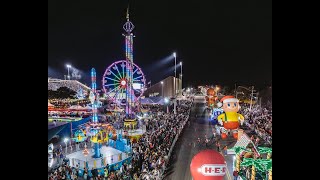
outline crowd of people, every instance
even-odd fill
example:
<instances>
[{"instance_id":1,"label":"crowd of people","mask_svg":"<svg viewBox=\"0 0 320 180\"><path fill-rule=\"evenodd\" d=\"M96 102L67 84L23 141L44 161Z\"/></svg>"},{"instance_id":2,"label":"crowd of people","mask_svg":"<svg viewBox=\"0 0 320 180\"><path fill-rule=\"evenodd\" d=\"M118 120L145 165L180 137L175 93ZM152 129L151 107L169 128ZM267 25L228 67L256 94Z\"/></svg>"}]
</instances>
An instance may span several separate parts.
<instances>
[{"instance_id":1,"label":"crowd of people","mask_svg":"<svg viewBox=\"0 0 320 180\"><path fill-rule=\"evenodd\" d=\"M91 114L90 112L84 111L48 111L48 119L49 117L53 118L70 117L80 117L85 118L90 116Z\"/></svg>"},{"instance_id":2,"label":"crowd of people","mask_svg":"<svg viewBox=\"0 0 320 180\"><path fill-rule=\"evenodd\" d=\"M259 144L259 137L269 144L272 145L272 110L271 106L265 107L263 108L258 105L253 106L250 111L250 105L243 104L242 106L241 104L241 108L239 113L243 114L247 120L248 121L245 121L247 126L259 136L258 138L255 138L255 142Z\"/></svg>"},{"instance_id":3,"label":"crowd of people","mask_svg":"<svg viewBox=\"0 0 320 180\"><path fill-rule=\"evenodd\" d=\"M70 168L67 163L62 163L61 158L64 156L59 153L59 157L55 157L60 159L61 165L49 175L49 180L72 179L72 180L79 179L95 179L99 180L104 179L116 180L125 179L156 180L160 179L164 171L169 158L168 155L172 144L177 134L182 130L184 122L188 121L192 102L187 100L182 100L177 107L177 111L176 116L173 112L167 113L161 110L161 106L143 107L148 108L150 117L153 117L139 123L145 126L147 131L138 141L132 143L132 159L130 164L122 164L119 170L113 171L109 171L111 170L108 165L104 168L103 174L99 173L94 170L84 170L82 177L79 177L79 168ZM115 125L122 122L124 118L113 118L110 123Z\"/></svg>"},{"instance_id":4,"label":"crowd of people","mask_svg":"<svg viewBox=\"0 0 320 180\"><path fill-rule=\"evenodd\" d=\"M66 107L67 108L71 106L78 105L83 107L87 107L90 103L90 101L86 99L81 100L75 99L50 99L50 103L55 106L55 107L60 108Z\"/></svg>"},{"instance_id":5,"label":"crowd of people","mask_svg":"<svg viewBox=\"0 0 320 180\"><path fill-rule=\"evenodd\" d=\"M79 82L75 80L70 80L72 81L66 81L52 82L48 82L48 90L50 90L55 91L61 87L66 87L76 92L79 88L79 86L81 86Z\"/></svg>"}]
</instances>

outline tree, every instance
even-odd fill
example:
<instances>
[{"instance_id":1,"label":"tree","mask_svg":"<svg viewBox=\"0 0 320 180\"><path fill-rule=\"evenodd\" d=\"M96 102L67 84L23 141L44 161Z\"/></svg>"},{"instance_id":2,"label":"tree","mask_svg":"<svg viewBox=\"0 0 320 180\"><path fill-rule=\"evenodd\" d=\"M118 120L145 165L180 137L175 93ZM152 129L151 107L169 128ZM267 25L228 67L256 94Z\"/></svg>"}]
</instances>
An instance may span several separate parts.
<instances>
[{"instance_id":1,"label":"tree","mask_svg":"<svg viewBox=\"0 0 320 180\"><path fill-rule=\"evenodd\" d=\"M265 169L261 160L261 159L245 158L244 158L243 162L241 162L240 166L249 167L247 166L252 166L251 179L251 180L255 180L256 174L256 168L259 171L263 171Z\"/></svg>"},{"instance_id":2,"label":"tree","mask_svg":"<svg viewBox=\"0 0 320 180\"><path fill-rule=\"evenodd\" d=\"M48 90L48 98L60 99L73 98L76 94L76 92L66 87L61 87L56 91Z\"/></svg>"},{"instance_id":3,"label":"tree","mask_svg":"<svg viewBox=\"0 0 320 180\"><path fill-rule=\"evenodd\" d=\"M271 158L272 148L266 147L258 147L258 150L260 154L264 154L267 153L267 159L270 159Z\"/></svg>"},{"instance_id":4,"label":"tree","mask_svg":"<svg viewBox=\"0 0 320 180\"><path fill-rule=\"evenodd\" d=\"M272 159L259 159L260 163L263 164L264 170L267 171L268 171L268 180L272 180Z\"/></svg>"}]
</instances>

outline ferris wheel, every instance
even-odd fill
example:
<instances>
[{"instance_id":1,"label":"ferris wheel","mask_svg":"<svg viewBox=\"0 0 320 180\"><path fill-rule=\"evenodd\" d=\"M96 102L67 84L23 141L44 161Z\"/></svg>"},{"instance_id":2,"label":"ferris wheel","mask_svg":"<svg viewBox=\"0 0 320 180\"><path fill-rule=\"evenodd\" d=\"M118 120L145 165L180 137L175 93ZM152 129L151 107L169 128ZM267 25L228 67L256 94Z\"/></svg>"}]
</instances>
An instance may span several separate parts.
<instances>
[{"instance_id":1,"label":"ferris wheel","mask_svg":"<svg viewBox=\"0 0 320 180\"><path fill-rule=\"evenodd\" d=\"M128 81L126 77L127 73L127 69L126 67L127 61L125 60L121 60L113 63L107 68L103 76L102 82L103 88L104 91L108 99L109 99L118 104L122 104L125 103L127 93L128 94L133 95L135 101L137 101L143 94L145 86L145 82L146 82L144 74L141 69L141 68L136 65L137 64L132 63L132 72L133 82L132 87L133 87L131 92L127 92L127 89Z\"/></svg>"}]
</instances>

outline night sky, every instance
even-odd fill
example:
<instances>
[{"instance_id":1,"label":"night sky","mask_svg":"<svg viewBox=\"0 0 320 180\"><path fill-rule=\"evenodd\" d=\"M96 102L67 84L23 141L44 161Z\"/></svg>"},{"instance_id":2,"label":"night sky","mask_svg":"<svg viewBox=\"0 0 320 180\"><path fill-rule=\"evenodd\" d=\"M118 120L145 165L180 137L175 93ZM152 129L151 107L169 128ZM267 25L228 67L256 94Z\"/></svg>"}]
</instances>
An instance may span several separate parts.
<instances>
[{"instance_id":1,"label":"night sky","mask_svg":"<svg viewBox=\"0 0 320 180\"><path fill-rule=\"evenodd\" d=\"M130 0L130 20L135 25L134 34L134 63L141 67L148 81L155 83L174 73L167 70L174 65L174 59L166 63L160 63L175 51L177 52L177 62L183 60L183 77L184 85L219 84L234 87L234 83L241 85L253 85L261 87L271 84L272 74L272 16L271 1L267 0L236 0L232 1L202 0L195 1L171 0L152 1ZM62 78L67 72L65 64L69 63L81 71L82 82L89 83L90 68L95 67L97 72L98 87L101 87L101 79L106 67L117 60L125 59L124 40L122 27L126 20L125 17L128 0L82 1L78 0L74 1L57 0L48 2L48 76ZM176 72L181 72L179 67Z\"/></svg>"}]
</instances>

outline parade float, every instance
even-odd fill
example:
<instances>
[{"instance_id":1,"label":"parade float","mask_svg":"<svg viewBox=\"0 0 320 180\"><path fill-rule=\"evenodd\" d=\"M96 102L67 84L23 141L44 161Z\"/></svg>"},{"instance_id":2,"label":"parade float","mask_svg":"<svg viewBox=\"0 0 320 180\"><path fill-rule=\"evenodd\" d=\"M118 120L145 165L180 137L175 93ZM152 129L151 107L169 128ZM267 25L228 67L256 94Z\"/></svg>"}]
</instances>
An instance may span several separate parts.
<instances>
[{"instance_id":1,"label":"parade float","mask_svg":"<svg viewBox=\"0 0 320 180\"><path fill-rule=\"evenodd\" d=\"M237 139L238 139L238 129L241 122L242 125L244 121L244 117L240 114L238 112L240 108L238 99L234 98L234 96L224 96L220 101L218 104L218 107L222 107L224 113L220 114L217 118L219 124L223 126L223 128L221 128L221 137L222 139L226 139L229 132L232 132L234 138Z\"/></svg>"},{"instance_id":2,"label":"parade float","mask_svg":"<svg viewBox=\"0 0 320 180\"><path fill-rule=\"evenodd\" d=\"M208 88L206 94L207 94L206 97L206 101L207 107L208 109L212 109L214 105L216 100L217 100L216 92L214 88Z\"/></svg>"},{"instance_id":3,"label":"parade float","mask_svg":"<svg viewBox=\"0 0 320 180\"><path fill-rule=\"evenodd\" d=\"M203 150L197 154L193 157L190 165L190 171L193 178L193 180L223 180L227 170L227 166L224 157L218 152L214 150Z\"/></svg>"}]
</instances>

